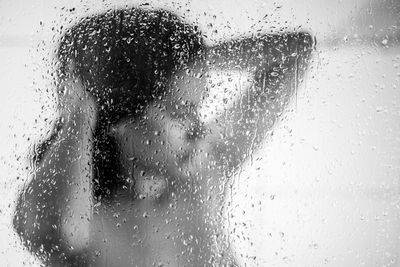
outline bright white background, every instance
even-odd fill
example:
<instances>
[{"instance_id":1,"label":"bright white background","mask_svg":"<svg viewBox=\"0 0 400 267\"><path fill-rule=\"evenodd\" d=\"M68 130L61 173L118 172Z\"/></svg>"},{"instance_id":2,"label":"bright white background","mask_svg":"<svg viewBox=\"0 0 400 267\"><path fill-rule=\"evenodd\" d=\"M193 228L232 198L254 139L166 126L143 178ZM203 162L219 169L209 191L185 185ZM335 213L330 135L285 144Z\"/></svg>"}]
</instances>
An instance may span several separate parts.
<instances>
[{"instance_id":1,"label":"bright white background","mask_svg":"<svg viewBox=\"0 0 400 267\"><path fill-rule=\"evenodd\" d=\"M259 30L269 32L284 27L307 30L316 36L318 43L312 67L292 104L276 126L273 137L267 140L261 149L235 178L235 192L229 222L236 249L244 265L253 266L400 266L400 48L398 43L393 43L393 36L399 36L399 1L334 0L228 1L188 1L150 1L151 6L168 8L201 26L210 43ZM112 5L98 1L11 1L1 0L0 7L0 193L4 198L0 203L0 261L2 266L37 266L38 262L24 250L10 226L17 193L29 177L25 170L27 153L32 141L45 137L55 115L50 75L52 50L59 34L58 29L87 14L132 3L132 1L114 1Z\"/></svg>"}]
</instances>

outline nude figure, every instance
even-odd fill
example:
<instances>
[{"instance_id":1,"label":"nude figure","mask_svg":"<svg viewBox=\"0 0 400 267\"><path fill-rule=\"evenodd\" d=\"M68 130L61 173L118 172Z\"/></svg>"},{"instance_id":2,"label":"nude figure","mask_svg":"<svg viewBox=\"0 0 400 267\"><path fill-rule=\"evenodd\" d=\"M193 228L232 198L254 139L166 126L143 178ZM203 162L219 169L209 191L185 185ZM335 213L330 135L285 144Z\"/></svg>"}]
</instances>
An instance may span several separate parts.
<instances>
[{"instance_id":1,"label":"nude figure","mask_svg":"<svg viewBox=\"0 0 400 267\"><path fill-rule=\"evenodd\" d=\"M254 152L284 110L304 73L312 51L313 41L308 33L286 33L238 38L211 46L206 46L200 31L169 12L161 10L151 11L133 8L113 11L84 19L67 31L61 39L58 54L59 63L57 92L59 100L59 116L51 136L38 147L34 156L34 175L21 193L17 204L14 225L26 246L49 266L238 266L228 237L224 211L229 203L226 198L231 186L231 177L245 160Z\"/></svg>"}]
</instances>

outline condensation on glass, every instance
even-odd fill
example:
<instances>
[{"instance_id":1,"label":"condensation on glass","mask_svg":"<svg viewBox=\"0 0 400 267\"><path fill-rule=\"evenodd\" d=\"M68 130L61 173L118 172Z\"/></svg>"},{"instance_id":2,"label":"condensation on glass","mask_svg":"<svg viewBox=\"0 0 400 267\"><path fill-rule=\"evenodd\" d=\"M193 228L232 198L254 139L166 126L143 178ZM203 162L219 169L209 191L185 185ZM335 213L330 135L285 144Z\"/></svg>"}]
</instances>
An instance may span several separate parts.
<instances>
[{"instance_id":1,"label":"condensation on glass","mask_svg":"<svg viewBox=\"0 0 400 267\"><path fill-rule=\"evenodd\" d=\"M27 89L37 91L36 100L31 94L19 108L14 121L6 120L11 150L2 154L5 163L12 162L4 189L10 196L4 213L7 244L0 248L4 255L23 255L3 260L7 264L58 266L396 266L399 262L399 182L400 172L399 107L400 51L399 47L400 5L395 1L387 1L311 2L308 8L294 1L269 3L265 1L203 4L187 2L164 4L158 2L121 4L103 3L90 9L87 3L54 4L53 10L43 14L58 13L57 19L33 19L39 29L33 36L39 40L24 55L31 55L31 63L25 63ZM5 58L21 52L24 48L14 48L24 40L17 32L5 31L0 40L0 51ZM29 103L38 106L28 123ZM15 62L10 73L22 68ZM21 86L2 80L11 88ZM37 5L33 10L51 10ZM7 247L15 247L19 252L11 252Z\"/></svg>"}]
</instances>

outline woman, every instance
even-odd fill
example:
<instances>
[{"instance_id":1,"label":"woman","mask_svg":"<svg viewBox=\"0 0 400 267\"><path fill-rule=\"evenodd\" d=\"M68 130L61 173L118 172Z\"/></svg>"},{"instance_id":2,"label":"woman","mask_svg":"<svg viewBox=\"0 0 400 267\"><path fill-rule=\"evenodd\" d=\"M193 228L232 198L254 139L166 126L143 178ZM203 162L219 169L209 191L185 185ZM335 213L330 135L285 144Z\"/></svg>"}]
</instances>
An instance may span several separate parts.
<instances>
[{"instance_id":1,"label":"woman","mask_svg":"<svg viewBox=\"0 0 400 267\"><path fill-rule=\"evenodd\" d=\"M15 228L31 251L37 254L47 265L102 266L237 266L227 235L224 216L230 185L230 178L240 166L256 149L285 107L303 74L311 52L312 40L306 33L286 33L238 39L208 47L196 27L184 23L176 16L166 11L147 11L133 8L113 11L84 19L66 32L61 40L58 55L59 64L57 89L60 105L60 117L53 133L36 151L34 175L20 196L14 221ZM211 104L220 94L213 94L214 87L234 87L221 103ZM213 83L222 77L228 81ZM235 79L243 82L232 83Z\"/></svg>"}]
</instances>

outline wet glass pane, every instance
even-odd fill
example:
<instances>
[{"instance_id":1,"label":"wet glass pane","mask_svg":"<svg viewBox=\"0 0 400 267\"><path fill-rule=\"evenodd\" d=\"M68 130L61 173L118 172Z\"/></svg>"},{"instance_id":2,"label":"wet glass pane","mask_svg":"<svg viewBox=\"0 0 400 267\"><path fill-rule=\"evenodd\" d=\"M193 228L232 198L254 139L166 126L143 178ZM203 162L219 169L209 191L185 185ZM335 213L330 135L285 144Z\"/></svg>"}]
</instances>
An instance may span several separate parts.
<instances>
[{"instance_id":1,"label":"wet glass pane","mask_svg":"<svg viewBox=\"0 0 400 267\"><path fill-rule=\"evenodd\" d=\"M4 1L0 3L1 113L0 129L1 137L0 166L2 174L0 213L0 262L6 266L399 266L399 244L400 109L399 83L400 75L400 3L394 0L300 1L94 1L46 1Z\"/></svg>"}]
</instances>

